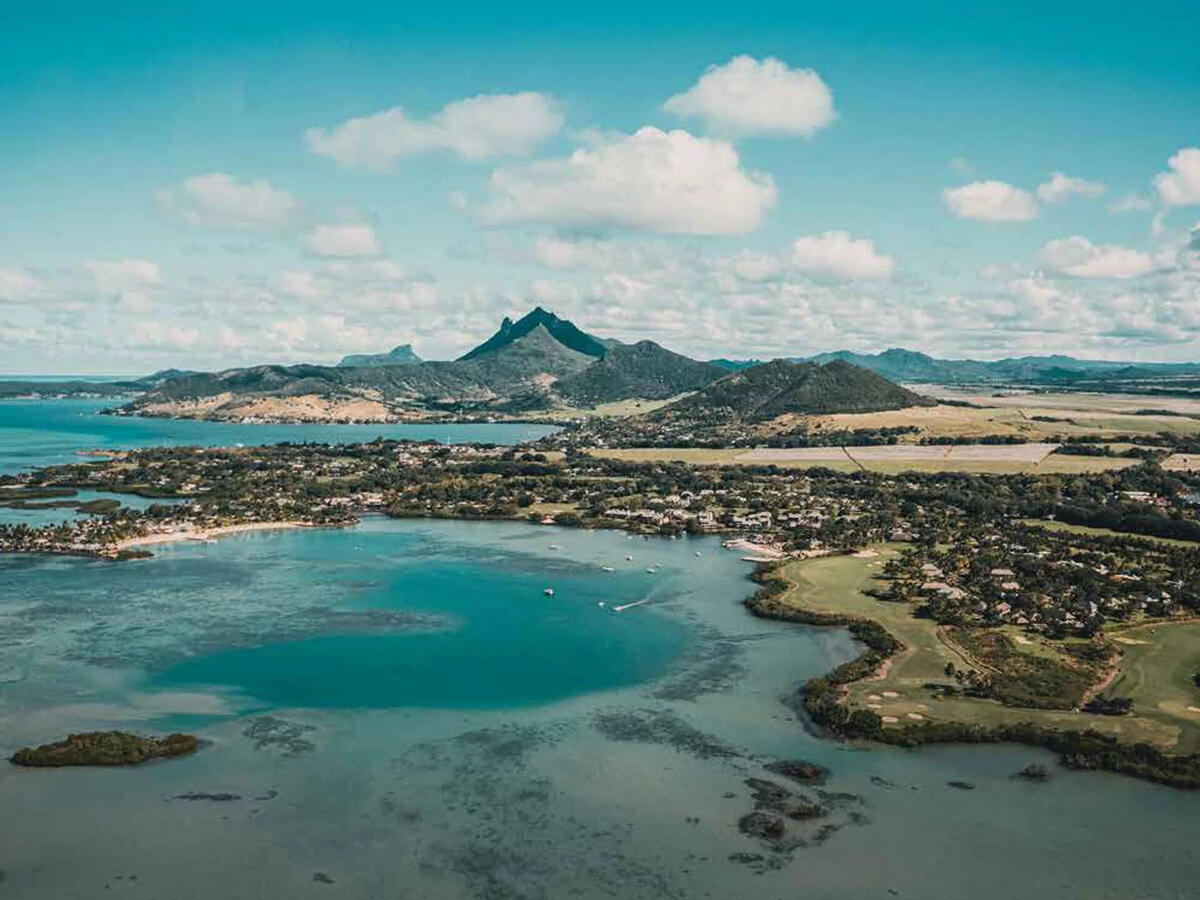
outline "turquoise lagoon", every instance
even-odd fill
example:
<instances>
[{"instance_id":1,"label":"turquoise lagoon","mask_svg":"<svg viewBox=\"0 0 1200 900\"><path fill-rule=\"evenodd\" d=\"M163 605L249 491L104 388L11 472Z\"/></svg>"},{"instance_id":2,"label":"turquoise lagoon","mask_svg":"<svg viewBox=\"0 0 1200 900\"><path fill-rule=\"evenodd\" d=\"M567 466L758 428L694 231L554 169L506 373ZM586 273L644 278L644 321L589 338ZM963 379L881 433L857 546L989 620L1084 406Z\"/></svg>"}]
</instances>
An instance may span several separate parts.
<instances>
[{"instance_id":1,"label":"turquoise lagoon","mask_svg":"<svg viewBox=\"0 0 1200 900\"><path fill-rule=\"evenodd\" d=\"M857 652L845 632L759 621L744 613L748 566L712 539L669 540L526 525L370 519L353 529L264 532L158 548L154 559L121 564L74 558L0 557L0 752L83 729L192 730L208 743L194 756L130 769L49 771L0 766L0 896L19 898L297 898L890 898L1181 898L1194 896L1200 860L1194 837L1200 797L1115 776L1059 771L1048 754L1022 747L936 748L914 752L846 746L810 735L781 699L800 682ZM737 820L752 808L747 779L775 758L805 758L830 766L829 813L790 853L774 853L738 832ZM1046 785L1020 782L1012 774L1033 760L1050 764L1055 776ZM612 605L648 600L617 614Z\"/></svg>"}]
</instances>

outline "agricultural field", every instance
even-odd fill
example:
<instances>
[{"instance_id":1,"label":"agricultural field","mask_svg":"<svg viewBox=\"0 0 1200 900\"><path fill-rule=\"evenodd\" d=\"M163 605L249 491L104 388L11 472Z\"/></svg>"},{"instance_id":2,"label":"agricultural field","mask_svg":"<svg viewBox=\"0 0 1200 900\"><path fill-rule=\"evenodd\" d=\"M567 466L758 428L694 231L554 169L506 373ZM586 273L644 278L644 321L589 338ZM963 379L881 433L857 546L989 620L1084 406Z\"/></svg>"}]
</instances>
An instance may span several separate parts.
<instances>
[{"instance_id":1,"label":"agricultural field","mask_svg":"<svg viewBox=\"0 0 1200 900\"><path fill-rule=\"evenodd\" d=\"M922 721L964 721L987 726L1032 722L1047 727L1066 729L1091 728L1132 741L1145 740L1166 748L1192 749L1200 736L1200 713L1183 712L1196 718L1183 720L1171 713L1184 702L1187 687L1178 683L1182 673L1200 656L1200 623L1191 634L1197 653L1189 656L1183 635L1159 653L1157 644L1122 644L1122 649L1150 648L1136 654L1127 652L1121 661L1116 694L1134 696L1135 714L1127 716L1100 716L1071 711L1006 707L995 701L962 696L942 697L924 687L929 682L946 682L947 662L961 670L980 666L953 638L950 632L932 620L914 618L910 605L878 600L864 593L872 584L887 559L899 552L894 545L882 545L870 551L789 562L779 571L792 586L781 600L798 608L875 620L903 642L907 648L891 660L875 677L850 684L846 700L852 708L870 708L882 717L886 726ZM1061 657L1051 642L1004 629L1021 653L1044 658ZM1158 635L1183 626L1159 626Z\"/></svg>"},{"instance_id":2,"label":"agricultural field","mask_svg":"<svg viewBox=\"0 0 1200 900\"><path fill-rule=\"evenodd\" d=\"M595 449L589 452L602 457L642 462L679 461L697 465L774 465L785 468L823 468L846 472L859 470L890 474L906 472L954 472L1004 474L1073 474L1118 470L1136 464L1138 460L1113 457L1091 457L1054 454L1055 444L1038 444L929 446L908 444L854 447L760 448L752 449L660 448Z\"/></svg>"},{"instance_id":3,"label":"agricultural field","mask_svg":"<svg viewBox=\"0 0 1200 900\"><path fill-rule=\"evenodd\" d=\"M1161 464L1162 468L1169 471L1190 472L1200 472L1200 454L1195 454L1175 453L1163 460Z\"/></svg>"},{"instance_id":4,"label":"agricultural field","mask_svg":"<svg viewBox=\"0 0 1200 900\"><path fill-rule=\"evenodd\" d=\"M912 426L920 427L922 436L942 437L953 436L1019 435L1033 441L1083 435L1109 436L1151 434L1167 431L1185 434L1200 434L1200 400L1124 395L1058 394L1033 394L1029 393L994 395L970 394L928 385L909 385L913 389L929 396L974 404L970 406L943 404L872 413L840 414L810 417L811 424L827 430L847 430ZM1143 410L1169 411L1174 414L1138 414Z\"/></svg>"}]
</instances>

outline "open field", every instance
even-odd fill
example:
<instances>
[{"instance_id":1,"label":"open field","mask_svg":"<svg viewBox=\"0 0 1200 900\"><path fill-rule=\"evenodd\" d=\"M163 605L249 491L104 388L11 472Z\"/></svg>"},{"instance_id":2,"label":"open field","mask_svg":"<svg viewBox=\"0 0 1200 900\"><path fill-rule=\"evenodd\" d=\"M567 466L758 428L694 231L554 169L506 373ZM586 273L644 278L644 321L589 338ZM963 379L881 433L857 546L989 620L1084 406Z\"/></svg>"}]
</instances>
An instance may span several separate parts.
<instances>
[{"instance_id":1,"label":"open field","mask_svg":"<svg viewBox=\"0 0 1200 900\"><path fill-rule=\"evenodd\" d=\"M994 701L960 696L938 699L923 686L928 682L946 682L945 665L951 661L958 669L976 666L946 630L931 620L914 618L909 605L880 601L863 594L888 556L898 552L892 545L876 547L877 556L834 556L790 562L779 571L792 585L781 601L801 608L874 620L904 642L906 649L892 659L878 675L849 685L846 702L853 708L871 708L889 724L899 725L920 720L963 721L989 726L1029 722L1063 730L1090 728L1131 740L1146 740L1166 748L1193 746L1192 725L1165 713L1116 717L1088 715L1074 711L1040 710L1006 707ZM1142 668L1153 669L1153 674L1140 676L1139 688L1148 697L1164 696L1177 679L1161 672L1151 653L1143 655ZM1021 652L1058 655L1052 645L1022 635L1033 644L1019 645ZM1189 663L1181 643L1164 658L1185 669ZM1122 673L1134 662L1128 655L1122 662ZM1196 726L1200 735L1200 714L1196 714ZM1177 625L1158 628L1160 634Z\"/></svg>"},{"instance_id":2,"label":"open field","mask_svg":"<svg viewBox=\"0 0 1200 900\"><path fill-rule=\"evenodd\" d=\"M1125 539L1134 538L1151 542L1184 547L1195 547L1194 543L1189 541L1146 535L1136 535L1125 532L1120 532L1109 529L1077 525L1054 520L1038 519L1025 519L1026 524L1051 530L1087 535L1106 537L1119 537Z\"/></svg>"},{"instance_id":3,"label":"open field","mask_svg":"<svg viewBox=\"0 0 1200 900\"><path fill-rule=\"evenodd\" d=\"M1050 452L1054 444L925 446L910 444L871 447L761 448L752 450L693 448L656 448L592 449L590 453L602 457L643 462L680 461L696 465L774 465L785 468L824 468L839 471L863 470L888 474L906 472L957 472L1003 474L1070 474L1117 470L1138 463L1133 459L1057 455Z\"/></svg>"},{"instance_id":4,"label":"open field","mask_svg":"<svg viewBox=\"0 0 1200 900\"><path fill-rule=\"evenodd\" d=\"M809 422L826 430L848 430L908 426L921 428L921 435L976 437L987 435L1021 435L1032 441L1052 441L1057 438L1082 435L1106 436L1152 434L1164 431L1191 434L1200 433L1200 418L1189 418L1192 413L1176 415L1137 415L1136 411L1146 409L1170 409L1176 405L1187 404L1200 417L1200 401L1121 395L1051 394L1025 394L996 396L963 394L929 385L908 385L913 389L931 396L977 404L972 407L943 404L872 413L840 414L810 417Z\"/></svg>"},{"instance_id":5,"label":"open field","mask_svg":"<svg viewBox=\"0 0 1200 900\"><path fill-rule=\"evenodd\" d=\"M1139 626L1114 632L1113 636L1122 646L1124 653L1120 673L1112 688L1114 694L1131 698L1139 715L1180 729L1180 747L1192 751L1200 749L1200 689L1191 680L1200 669L1200 622L1191 622Z\"/></svg>"},{"instance_id":6,"label":"open field","mask_svg":"<svg viewBox=\"0 0 1200 900\"><path fill-rule=\"evenodd\" d=\"M772 462L798 460L817 461L849 457L853 461L866 464L876 461L937 461L944 460L967 461L1039 462L1056 449L1056 444L1031 443L1011 445L954 445L940 446L909 444L851 447L761 448L750 450L738 457L740 462Z\"/></svg>"},{"instance_id":7,"label":"open field","mask_svg":"<svg viewBox=\"0 0 1200 900\"><path fill-rule=\"evenodd\" d=\"M1164 417L1200 416L1200 397L1161 396L1140 394L1061 391L1040 391L1004 389L989 392L984 390L941 385L907 385L915 391L936 398L963 401L986 407L1006 407L1040 411L1049 409L1072 410L1083 413L1096 412L1131 415L1145 409L1165 410L1177 415Z\"/></svg>"},{"instance_id":8,"label":"open field","mask_svg":"<svg viewBox=\"0 0 1200 900\"><path fill-rule=\"evenodd\" d=\"M1200 472L1200 454L1190 454L1178 453L1170 456L1163 460L1161 464L1162 468L1169 471Z\"/></svg>"}]
</instances>

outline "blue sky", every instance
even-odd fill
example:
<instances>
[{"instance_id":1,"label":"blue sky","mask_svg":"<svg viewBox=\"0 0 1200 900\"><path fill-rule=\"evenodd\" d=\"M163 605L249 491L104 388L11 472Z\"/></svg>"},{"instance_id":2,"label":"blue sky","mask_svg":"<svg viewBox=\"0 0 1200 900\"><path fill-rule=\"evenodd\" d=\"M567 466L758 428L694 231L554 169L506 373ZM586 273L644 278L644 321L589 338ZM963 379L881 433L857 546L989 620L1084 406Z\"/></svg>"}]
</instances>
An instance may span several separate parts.
<instances>
[{"instance_id":1,"label":"blue sky","mask_svg":"<svg viewBox=\"0 0 1200 900\"><path fill-rule=\"evenodd\" d=\"M500 316L541 304L602 335L653 339L691 355L777 355L904 346L944 355L987 357L1040 352L1137 359L1200 359L1200 148L1200 11L1163 4L1004 4L988 14L957 4L756 5L698 10L694 4L610 4L582 9L530 4L405 9L395 4L296 4L256 10L241 4L49 4L9 11L0 41L0 369L12 372L130 372L169 365L218 367L265 361L326 361L407 341L433 359L461 352L493 330Z\"/></svg>"}]
</instances>

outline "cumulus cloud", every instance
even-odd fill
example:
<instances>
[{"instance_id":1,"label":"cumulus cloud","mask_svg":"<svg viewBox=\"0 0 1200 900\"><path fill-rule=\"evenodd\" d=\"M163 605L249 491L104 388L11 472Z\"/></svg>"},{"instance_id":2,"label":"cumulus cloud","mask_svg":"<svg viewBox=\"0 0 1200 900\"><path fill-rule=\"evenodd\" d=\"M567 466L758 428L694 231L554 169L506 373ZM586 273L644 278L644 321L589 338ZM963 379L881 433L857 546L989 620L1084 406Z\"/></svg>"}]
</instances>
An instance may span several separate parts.
<instances>
[{"instance_id":1,"label":"cumulus cloud","mask_svg":"<svg viewBox=\"0 0 1200 900\"><path fill-rule=\"evenodd\" d=\"M595 147L576 149L569 157L500 168L493 172L489 184L492 196L480 213L484 221L496 224L539 223L568 227L630 228L663 233L703 235L743 233L755 229L776 200L776 188L770 175L742 169L736 150L727 142L697 137L681 129L668 132L646 126L635 133Z\"/></svg>"},{"instance_id":2,"label":"cumulus cloud","mask_svg":"<svg viewBox=\"0 0 1200 900\"><path fill-rule=\"evenodd\" d=\"M23 269L0 267L0 302L20 303L30 299L40 287L40 280Z\"/></svg>"},{"instance_id":3,"label":"cumulus cloud","mask_svg":"<svg viewBox=\"0 0 1200 900\"><path fill-rule=\"evenodd\" d=\"M889 256L878 253L870 239L852 239L846 231L829 231L819 236L801 237L794 242L791 249L791 263L800 271L819 276L838 280L883 279L889 278L895 267L895 261Z\"/></svg>"},{"instance_id":4,"label":"cumulus cloud","mask_svg":"<svg viewBox=\"0 0 1200 900\"><path fill-rule=\"evenodd\" d=\"M974 182L955 188L943 190L943 200L950 211L959 218L990 222L1030 221L1038 216L1037 204L1030 192L996 180Z\"/></svg>"},{"instance_id":5,"label":"cumulus cloud","mask_svg":"<svg viewBox=\"0 0 1200 900\"><path fill-rule=\"evenodd\" d=\"M143 259L129 258L113 261L92 261L85 263L85 268L91 273L96 289L105 292L117 292L144 288L161 284L161 275L159 267L155 262Z\"/></svg>"},{"instance_id":6,"label":"cumulus cloud","mask_svg":"<svg viewBox=\"0 0 1200 900\"><path fill-rule=\"evenodd\" d=\"M769 58L760 61L746 55L733 57L726 65L709 67L691 88L668 99L662 108L679 116L702 118L710 129L723 133L742 135L809 136L830 124L835 116L832 91L813 69L792 69L779 59Z\"/></svg>"},{"instance_id":7,"label":"cumulus cloud","mask_svg":"<svg viewBox=\"0 0 1200 900\"><path fill-rule=\"evenodd\" d=\"M155 194L155 203L160 210L173 215L193 226L258 231L282 230L292 224L302 209L302 203L287 191L274 187L265 180L242 182L225 173L216 172L189 177L177 186L160 190Z\"/></svg>"},{"instance_id":8,"label":"cumulus cloud","mask_svg":"<svg viewBox=\"0 0 1200 900\"><path fill-rule=\"evenodd\" d=\"M1061 172L1054 172L1047 180L1039 185L1036 190L1039 199L1047 203L1059 203L1072 197L1089 198L1095 198L1104 194L1108 188L1102 183L1069 176Z\"/></svg>"},{"instance_id":9,"label":"cumulus cloud","mask_svg":"<svg viewBox=\"0 0 1200 900\"><path fill-rule=\"evenodd\" d=\"M1169 172L1158 173L1153 181L1162 201L1171 206L1179 206L1200 204L1200 148L1183 148L1168 159Z\"/></svg>"},{"instance_id":10,"label":"cumulus cloud","mask_svg":"<svg viewBox=\"0 0 1200 900\"><path fill-rule=\"evenodd\" d=\"M163 283L158 264L146 259L127 258L113 261L93 261L86 263L85 267L91 274L95 290L114 298L125 311L137 313L149 313L153 307L153 292Z\"/></svg>"},{"instance_id":11,"label":"cumulus cloud","mask_svg":"<svg viewBox=\"0 0 1200 900\"><path fill-rule=\"evenodd\" d=\"M306 141L311 152L330 157L346 167L386 172L402 157L435 151L449 151L467 160L479 160L502 155L525 156L562 128L563 118L557 100L543 93L523 92L514 94L482 95L449 103L433 116L423 120L410 117L401 107L395 107L368 116L351 119L332 129L311 128L306 133Z\"/></svg>"},{"instance_id":12,"label":"cumulus cloud","mask_svg":"<svg viewBox=\"0 0 1200 900\"><path fill-rule=\"evenodd\" d=\"M1133 249L1115 245L1095 245L1082 236L1073 237L1051 241L1044 246L1039 256L1040 262L1052 271L1078 278L1100 278L1127 279L1146 274L1154 268L1154 262L1149 255Z\"/></svg>"},{"instance_id":13,"label":"cumulus cloud","mask_svg":"<svg viewBox=\"0 0 1200 900\"><path fill-rule=\"evenodd\" d=\"M357 258L374 257L380 255L381 249L373 229L365 223L317 225L304 236L304 249L312 256L338 258Z\"/></svg>"}]
</instances>

